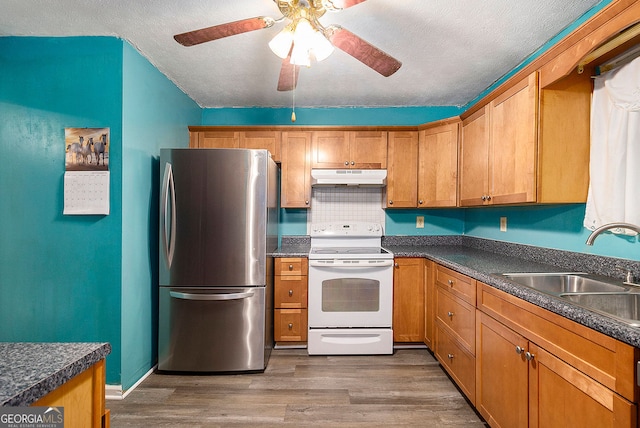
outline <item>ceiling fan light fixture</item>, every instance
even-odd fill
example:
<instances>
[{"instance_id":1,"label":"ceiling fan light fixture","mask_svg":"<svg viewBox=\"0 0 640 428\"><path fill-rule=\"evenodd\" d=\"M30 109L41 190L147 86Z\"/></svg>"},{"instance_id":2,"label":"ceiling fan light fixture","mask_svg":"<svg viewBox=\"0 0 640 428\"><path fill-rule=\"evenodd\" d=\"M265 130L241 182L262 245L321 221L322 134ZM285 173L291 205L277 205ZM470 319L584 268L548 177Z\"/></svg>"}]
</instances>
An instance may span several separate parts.
<instances>
[{"instance_id":1,"label":"ceiling fan light fixture","mask_svg":"<svg viewBox=\"0 0 640 428\"><path fill-rule=\"evenodd\" d=\"M269 42L269 46L274 53L281 58L286 58L291 51L291 64L309 66L311 65L311 58L321 61L325 59L333 52L334 48L332 44L323 33L306 18L302 17L287 26L280 32Z\"/></svg>"},{"instance_id":2,"label":"ceiling fan light fixture","mask_svg":"<svg viewBox=\"0 0 640 428\"><path fill-rule=\"evenodd\" d=\"M292 44L294 40L294 33L290 27L291 26L287 26L274 37L268 44L273 53L279 57L283 59L287 58L291 49Z\"/></svg>"}]
</instances>

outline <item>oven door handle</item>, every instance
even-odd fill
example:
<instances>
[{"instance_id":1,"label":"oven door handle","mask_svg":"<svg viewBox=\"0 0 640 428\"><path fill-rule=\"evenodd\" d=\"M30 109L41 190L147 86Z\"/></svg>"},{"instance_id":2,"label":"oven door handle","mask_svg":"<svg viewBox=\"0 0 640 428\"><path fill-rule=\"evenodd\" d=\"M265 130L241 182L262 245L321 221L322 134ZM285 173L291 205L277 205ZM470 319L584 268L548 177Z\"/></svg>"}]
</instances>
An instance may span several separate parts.
<instances>
[{"instance_id":1,"label":"oven door handle","mask_svg":"<svg viewBox=\"0 0 640 428\"><path fill-rule=\"evenodd\" d=\"M309 266L323 268L347 268L345 269L360 268L360 269L367 268L372 269L393 266L394 261L392 259L384 260L376 260L375 263L370 263L365 260L309 260Z\"/></svg>"}]
</instances>

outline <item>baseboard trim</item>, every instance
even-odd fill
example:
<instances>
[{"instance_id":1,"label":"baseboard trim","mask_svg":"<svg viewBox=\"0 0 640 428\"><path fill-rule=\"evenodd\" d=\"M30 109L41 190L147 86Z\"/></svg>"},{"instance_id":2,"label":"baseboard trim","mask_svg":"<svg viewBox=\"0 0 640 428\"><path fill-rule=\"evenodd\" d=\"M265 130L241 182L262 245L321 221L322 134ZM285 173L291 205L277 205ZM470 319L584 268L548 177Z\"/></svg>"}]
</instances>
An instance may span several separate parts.
<instances>
[{"instance_id":1,"label":"baseboard trim","mask_svg":"<svg viewBox=\"0 0 640 428\"><path fill-rule=\"evenodd\" d=\"M106 400L123 400L141 383L155 371L157 367L157 363L147 372L135 383L131 387L124 392L121 385L105 385L105 396Z\"/></svg>"}]
</instances>

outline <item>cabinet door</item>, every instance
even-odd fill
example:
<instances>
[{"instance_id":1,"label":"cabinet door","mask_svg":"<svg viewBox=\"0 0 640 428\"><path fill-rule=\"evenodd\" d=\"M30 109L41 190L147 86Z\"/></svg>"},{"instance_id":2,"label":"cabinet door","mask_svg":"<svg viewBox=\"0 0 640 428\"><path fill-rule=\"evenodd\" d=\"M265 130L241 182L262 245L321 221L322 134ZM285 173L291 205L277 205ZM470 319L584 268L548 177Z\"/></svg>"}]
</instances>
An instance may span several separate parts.
<instances>
[{"instance_id":1,"label":"cabinet door","mask_svg":"<svg viewBox=\"0 0 640 428\"><path fill-rule=\"evenodd\" d=\"M198 148L239 148L239 133L231 131L200 131L198 137Z\"/></svg>"},{"instance_id":2,"label":"cabinet door","mask_svg":"<svg viewBox=\"0 0 640 428\"><path fill-rule=\"evenodd\" d=\"M348 132L342 131L315 131L312 133L311 156L311 168L324 168L328 169L341 168L350 168L350 153L348 141Z\"/></svg>"},{"instance_id":3,"label":"cabinet door","mask_svg":"<svg viewBox=\"0 0 640 428\"><path fill-rule=\"evenodd\" d=\"M273 160L280 163L280 155L281 135L281 131L248 131L239 133L239 148L256 149L267 149L271 154Z\"/></svg>"},{"instance_id":4,"label":"cabinet door","mask_svg":"<svg viewBox=\"0 0 640 428\"><path fill-rule=\"evenodd\" d=\"M537 116L538 95L537 72L527 77L496 99L491 103L490 158L489 192L492 204L510 204L536 201L536 168Z\"/></svg>"},{"instance_id":5,"label":"cabinet door","mask_svg":"<svg viewBox=\"0 0 640 428\"><path fill-rule=\"evenodd\" d=\"M491 427L518 428L528 428L528 365L525 356L528 344L527 340L492 318L478 311L477 329L476 376L476 407Z\"/></svg>"},{"instance_id":6,"label":"cabinet door","mask_svg":"<svg viewBox=\"0 0 640 428\"><path fill-rule=\"evenodd\" d=\"M395 342L419 342L423 341L424 335L424 308L423 304L424 298L424 263L422 258L396 258L394 268L393 319L393 334Z\"/></svg>"},{"instance_id":7,"label":"cabinet door","mask_svg":"<svg viewBox=\"0 0 640 428\"><path fill-rule=\"evenodd\" d=\"M455 207L457 203L458 150L459 123L443 125L421 131L419 141L418 188L418 208L443 207Z\"/></svg>"},{"instance_id":8,"label":"cabinet door","mask_svg":"<svg viewBox=\"0 0 640 428\"><path fill-rule=\"evenodd\" d=\"M530 344L530 351L534 356L529 369L529 398L530 414L529 427L533 428L542 427L636 427L637 407L615 393L561 360L534 344Z\"/></svg>"},{"instance_id":9,"label":"cabinet door","mask_svg":"<svg viewBox=\"0 0 640 428\"><path fill-rule=\"evenodd\" d=\"M310 205L311 191L311 177L309 158L311 136L311 132L282 132L281 155L282 160L281 167L281 207L286 208L308 208Z\"/></svg>"},{"instance_id":10,"label":"cabinet door","mask_svg":"<svg viewBox=\"0 0 640 428\"><path fill-rule=\"evenodd\" d=\"M486 197L488 193L489 131L490 112L487 105L482 109L475 113L463 122L462 127L462 134L460 148L460 160L459 171L460 179L459 186L460 206L474 206L486 204Z\"/></svg>"},{"instance_id":11,"label":"cabinet door","mask_svg":"<svg viewBox=\"0 0 640 428\"><path fill-rule=\"evenodd\" d=\"M417 169L418 147L418 132L388 132L388 141L387 184L386 189L387 193L386 204L386 208L413 208L417 206Z\"/></svg>"},{"instance_id":12,"label":"cabinet door","mask_svg":"<svg viewBox=\"0 0 640 428\"><path fill-rule=\"evenodd\" d=\"M350 161L350 167L358 169L385 169L387 166L387 132L381 131L354 131L349 133Z\"/></svg>"}]
</instances>

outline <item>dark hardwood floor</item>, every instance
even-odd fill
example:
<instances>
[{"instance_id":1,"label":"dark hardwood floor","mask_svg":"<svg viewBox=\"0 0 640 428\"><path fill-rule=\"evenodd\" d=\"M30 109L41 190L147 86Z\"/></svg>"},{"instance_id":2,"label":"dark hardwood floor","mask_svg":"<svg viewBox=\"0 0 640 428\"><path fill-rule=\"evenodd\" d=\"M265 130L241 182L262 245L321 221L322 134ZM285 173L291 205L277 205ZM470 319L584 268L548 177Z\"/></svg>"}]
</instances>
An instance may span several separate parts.
<instances>
[{"instance_id":1,"label":"dark hardwood floor","mask_svg":"<svg viewBox=\"0 0 640 428\"><path fill-rule=\"evenodd\" d=\"M400 349L388 356L308 356L305 349L276 349L272 353L268 366L264 373L223 375L184 375L152 374L123 400L110 400L105 404L111 411L111 427L191 427L246 426L329 426L352 427L391 426L442 427L485 427L482 421L452 383L429 351L425 349Z\"/></svg>"}]
</instances>

